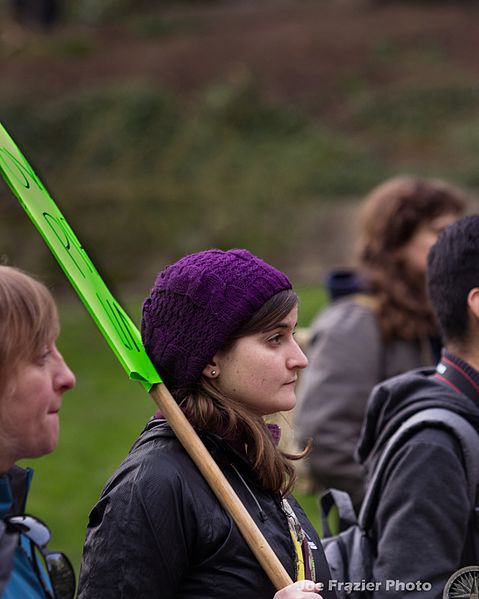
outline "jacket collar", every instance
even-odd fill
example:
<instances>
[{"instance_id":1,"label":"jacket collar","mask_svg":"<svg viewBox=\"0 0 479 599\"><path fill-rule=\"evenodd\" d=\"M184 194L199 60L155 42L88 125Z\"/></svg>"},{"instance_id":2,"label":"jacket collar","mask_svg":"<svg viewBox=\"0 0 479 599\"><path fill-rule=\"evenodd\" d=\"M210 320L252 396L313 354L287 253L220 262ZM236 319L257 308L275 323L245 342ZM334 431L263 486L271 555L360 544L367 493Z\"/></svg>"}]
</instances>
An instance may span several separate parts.
<instances>
[{"instance_id":1,"label":"jacket collar","mask_svg":"<svg viewBox=\"0 0 479 599\"><path fill-rule=\"evenodd\" d=\"M0 477L0 517L3 518L9 514L25 512L27 497L34 471L30 468L24 469L14 465L7 473Z\"/></svg>"},{"instance_id":2,"label":"jacket collar","mask_svg":"<svg viewBox=\"0 0 479 599\"><path fill-rule=\"evenodd\" d=\"M464 360L448 351L444 350L441 359L436 368L436 372L434 376L443 383L451 388L457 393L461 393L468 397L479 405L479 372Z\"/></svg>"}]
</instances>

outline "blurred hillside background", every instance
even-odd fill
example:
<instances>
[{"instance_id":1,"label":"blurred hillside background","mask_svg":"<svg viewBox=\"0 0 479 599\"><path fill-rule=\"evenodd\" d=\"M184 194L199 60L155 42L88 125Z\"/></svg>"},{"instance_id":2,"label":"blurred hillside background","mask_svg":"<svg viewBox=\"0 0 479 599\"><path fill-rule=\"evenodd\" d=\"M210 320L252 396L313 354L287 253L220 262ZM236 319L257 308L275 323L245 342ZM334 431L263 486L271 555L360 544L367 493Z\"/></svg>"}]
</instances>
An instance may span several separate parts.
<instances>
[{"instance_id":1,"label":"blurred hillside background","mask_svg":"<svg viewBox=\"0 0 479 599\"><path fill-rule=\"evenodd\" d=\"M479 185L477 153L479 146L479 10L476 2L357 0L281 0L257 2L172 2L117 0L58 1L58 18L49 28L15 23L8 15L9 0L3 0L0 36L0 113L2 121L38 171L86 247L115 287L144 288L165 263L187 252L210 246L245 246L288 271L297 283L316 282L332 263L347 262L354 225L354 204L370 187L391 174L404 172L446 177L473 189ZM48 253L31 233L30 226L2 187L0 192L1 252L39 272L52 271ZM46 0L23 0L18 4L40 6Z\"/></svg>"},{"instance_id":2,"label":"blurred hillside background","mask_svg":"<svg viewBox=\"0 0 479 599\"><path fill-rule=\"evenodd\" d=\"M327 268L350 263L358 200L376 183L398 172L440 177L464 186L474 195L479 187L479 6L472 0L298 0L161 2L150 0L57 0L55 18L39 18L43 0L0 1L0 120L32 163L110 287L124 302L137 323L141 298L147 294L157 271L186 253L210 247L246 247L286 271L300 289L303 300L302 324L307 324L324 299L318 287ZM62 441L57 453L36 462L36 483L30 510L51 522L57 546L69 552L78 563L87 514L105 480L128 449L153 407L139 387L128 381L68 287L65 278L7 187L0 183L0 253L2 260L40 274L60 297L64 333L59 344L78 377L78 387L64 403Z\"/></svg>"}]
</instances>

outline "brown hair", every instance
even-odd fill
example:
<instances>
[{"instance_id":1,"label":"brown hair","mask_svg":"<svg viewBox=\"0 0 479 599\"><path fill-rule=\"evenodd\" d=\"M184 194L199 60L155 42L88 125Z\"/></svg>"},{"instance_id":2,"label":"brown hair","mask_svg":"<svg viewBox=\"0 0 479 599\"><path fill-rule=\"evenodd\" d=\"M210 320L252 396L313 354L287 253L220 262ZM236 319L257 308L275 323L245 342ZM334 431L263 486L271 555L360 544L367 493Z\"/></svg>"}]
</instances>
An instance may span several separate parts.
<instances>
[{"instance_id":1,"label":"brown hair","mask_svg":"<svg viewBox=\"0 0 479 599\"><path fill-rule=\"evenodd\" d=\"M290 492L296 479L294 466L290 461L302 458L308 451L295 455L282 452L275 444L264 420L247 409L244 405L225 396L206 377L202 377L196 386L182 402L182 407L188 419L196 429L212 431L226 438L241 439L245 444L247 455L255 472L264 488L285 495ZM223 351L227 351L239 338L265 330L272 324L281 320L297 305L298 299L293 290L286 290L277 294L264 304L246 324L237 331Z\"/></svg>"},{"instance_id":2,"label":"brown hair","mask_svg":"<svg viewBox=\"0 0 479 599\"><path fill-rule=\"evenodd\" d=\"M461 215L465 210L467 202L466 194L457 187L439 180L403 176L389 179L372 190L365 200L360 215L360 233L356 253L360 271L366 281L368 289L375 298L379 324L382 335L386 341L395 336L405 339L412 339L437 334L435 320L427 298L424 274L414 271L398 257L398 250L406 245L420 226L446 214Z\"/></svg>"},{"instance_id":3,"label":"brown hair","mask_svg":"<svg viewBox=\"0 0 479 599\"><path fill-rule=\"evenodd\" d=\"M42 283L19 269L10 266L0 265L0 390L1 394L15 375L19 365L32 360L42 351L45 344L58 335L59 323L56 305L50 292Z\"/></svg>"}]
</instances>

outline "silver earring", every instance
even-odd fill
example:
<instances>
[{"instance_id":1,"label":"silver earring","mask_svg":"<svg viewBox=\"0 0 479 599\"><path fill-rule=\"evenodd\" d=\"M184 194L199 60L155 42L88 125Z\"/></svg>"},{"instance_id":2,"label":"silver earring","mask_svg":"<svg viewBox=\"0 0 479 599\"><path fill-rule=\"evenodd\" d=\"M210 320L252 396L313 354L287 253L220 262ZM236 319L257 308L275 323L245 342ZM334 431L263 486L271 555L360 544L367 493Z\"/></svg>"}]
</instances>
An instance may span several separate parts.
<instances>
[{"instance_id":1,"label":"silver earring","mask_svg":"<svg viewBox=\"0 0 479 599\"><path fill-rule=\"evenodd\" d=\"M211 376L214 376L212 377L216 376L216 370L213 369L211 372Z\"/></svg>"}]
</instances>

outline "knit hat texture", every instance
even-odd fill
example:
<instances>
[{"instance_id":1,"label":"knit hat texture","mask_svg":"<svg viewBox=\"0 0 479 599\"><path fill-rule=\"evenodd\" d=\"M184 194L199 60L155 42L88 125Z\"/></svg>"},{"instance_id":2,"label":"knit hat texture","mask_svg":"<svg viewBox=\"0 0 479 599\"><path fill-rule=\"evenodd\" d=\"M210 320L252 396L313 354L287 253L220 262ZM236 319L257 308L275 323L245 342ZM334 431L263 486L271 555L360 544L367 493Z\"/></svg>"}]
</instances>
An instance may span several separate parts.
<instances>
[{"instance_id":1,"label":"knit hat texture","mask_svg":"<svg viewBox=\"0 0 479 599\"><path fill-rule=\"evenodd\" d=\"M276 294L293 286L284 274L244 249L237 249L226 251L213 249L186 256L159 273L149 297L144 301L141 328L143 342L148 354L166 385L172 393L199 380L205 366L241 326L246 323L263 304Z\"/></svg>"}]
</instances>

